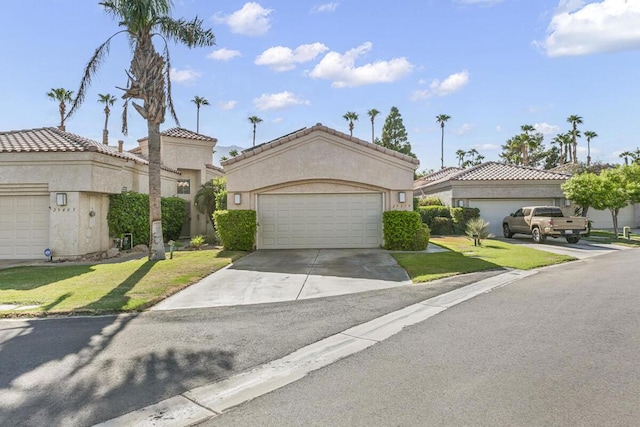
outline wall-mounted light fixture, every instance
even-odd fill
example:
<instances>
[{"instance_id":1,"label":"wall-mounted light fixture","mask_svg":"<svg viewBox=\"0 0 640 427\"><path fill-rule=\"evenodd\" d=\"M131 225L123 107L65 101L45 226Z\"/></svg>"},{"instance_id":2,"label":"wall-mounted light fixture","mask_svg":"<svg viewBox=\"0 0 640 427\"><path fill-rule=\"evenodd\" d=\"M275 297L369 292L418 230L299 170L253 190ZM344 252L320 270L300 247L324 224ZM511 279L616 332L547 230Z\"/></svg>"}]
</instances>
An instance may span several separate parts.
<instances>
[{"instance_id":1,"label":"wall-mounted light fixture","mask_svg":"<svg viewBox=\"0 0 640 427\"><path fill-rule=\"evenodd\" d=\"M234 193L234 204L238 205L241 204L241 193Z\"/></svg>"},{"instance_id":2,"label":"wall-mounted light fixture","mask_svg":"<svg viewBox=\"0 0 640 427\"><path fill-rule=\"evenodd\" d=\"M399 192L398 195L398 199L399 203L405 203L406 201L406 193L404 192Z\"/></svg>"},{"instance_id":3,"label":"wall-mounted light fixture","mask_svg":"<svg viewBox=\"0 0 640 427\"><path fill-rule=\"evenodd\" d=\"M464 200L458 200L458 207L464 207Z\"/></svg>"},{"instance_id":4,"label":"wall-mounted light fixture","mask_svg":"<svg viewBox=\"0 0 640 427\"><path fill-rule=\"evenodd\" d=\"M66 206L67 204L67 194L65 193L56 193L56 204L59 206Z\"/></svg>"}]
</instances>

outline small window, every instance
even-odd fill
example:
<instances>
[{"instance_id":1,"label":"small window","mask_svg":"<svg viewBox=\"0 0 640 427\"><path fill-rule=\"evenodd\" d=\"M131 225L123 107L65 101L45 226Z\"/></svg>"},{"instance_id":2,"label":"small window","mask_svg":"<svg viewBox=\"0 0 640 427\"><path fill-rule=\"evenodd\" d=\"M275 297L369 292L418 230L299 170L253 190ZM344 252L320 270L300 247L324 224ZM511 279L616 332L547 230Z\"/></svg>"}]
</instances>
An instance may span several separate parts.
<instances>
[{"instance_id":1,"label":"small window","mask_svg":"<svg viewBox=\"0 0 640 427\"><path fill-rule=\"evenodd\" d=\"M190 194L190 180L188 179L179 179L177 182L177 194Z\"/></svg>"},{"instance_id":2,"label":"small window","mask_svg":"<svg viewBox=\"0 0 640 427\"><path fill-rule=\"evenodd\" d=\"M522 209L518 209L514 214L513 216L515 217L519 217L523 216L523 212Z\"/></svg>"},{"instance_id":3,"label":"small window","mask_svg":"<svg viewBox=\"0 0 640 427\"><path fill-rule=\"evenodd\" d=\"M531 209L525 209L524 211L523 209L522 216L529 216L531 213Z\"/></svg>"}]
</instances>

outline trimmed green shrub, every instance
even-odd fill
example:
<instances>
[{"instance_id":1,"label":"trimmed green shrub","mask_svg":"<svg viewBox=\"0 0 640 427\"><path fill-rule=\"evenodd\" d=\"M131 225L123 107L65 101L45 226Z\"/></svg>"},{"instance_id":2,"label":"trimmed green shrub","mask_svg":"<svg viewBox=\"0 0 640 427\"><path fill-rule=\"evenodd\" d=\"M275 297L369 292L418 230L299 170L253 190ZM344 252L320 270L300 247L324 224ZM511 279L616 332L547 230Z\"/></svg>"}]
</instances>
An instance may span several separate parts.
<instances>
[{"instance_id":1,"label":"trimmed green shrub","mask_svg":"<svg viewBox=\"0 0 640 427\"><path fill-rule=\"evenodd\" d=\"M416 211L416 213L419 209L419 200L421 200L417 197L413 197L413 211Z\"/></svg>"},{"instance_id":2,"label":"trimmed green shrub","mask_svg":"<svg viewBox=\"0 0 640 427\"><path fill-rule=\"evenodd\" d=\"M417 234L422 227L420 216L417 212L409 211L387 211L383 213L383 231L385 243L385 249L392 250L412 250L414 240Z\"/></svg>"},{"instance_id":3,"label":"trimmed green shrub","mask_svg":"<svg viewBox=\"0 0 640 427\"><path fill-rule=\"evenodd\" d=\"M434 205L432 206L420 206L419 210L422 222L426 224L433 230L432 224L433 218L438 217L444 217L451 218L450 208L447 206L442 206Z\"/></svg>"},{"instance_id":4,"label":"trimmed green shrub","mask_svg":"<svg viewBox=\"0 0 640 427\"><path fill-rule=\"evenodd\" d=\"M453 232L456 234L464 234L466 229L466 225L470 219L479 217L480 213L478 208L457 207L455 208L451 208L450 211L451 216L453 225Z\"/></svg>"},{"instance_id":5,"label":"trimmed green shrub","mask_svg":"<svg viewBox=\"0 0 640 427\"><path fill-rule=\"evenodd\" d=\"M230 250L252 251L255 243L255 236L257 228L256 215L256 211L252 210L219 210L213 213L218 234L225 249Z\"/></svg>"},{"instance_id":6,"label":"trimmed green shrub","mask_svg":"<svg viewBox=\"0 0 640 427\"><path fill-rule=\"evenodd\" d=\"M110 205L107 220L110 236L119 237L126 233L133 233L133 245L142 244L149 245L149 234L150 230L149 219L149 196L145 194L132 192L125 192L118 194L110 195ZM185 200L175 197L161 198L161 205L163 232L164 241L177 240L180 236L180 232L186 217Z\"/></svg>"},{"instance_id":7,"label":"trimmed green shrub","mask_svg":"<svg viewBox=\"0 0 640 427\"><path fill-rule=\"evenodd\" d=\"M453 231L452 222L451 218L444 217L440 216L435 216L432 221L430 228L431 232L435 235L450 235Z\"/></svg>"},{"instance_id":8,"label":"trimmed green shrub","mask_svg":"<svg viewBox=\"0 0 640 427\"><path fill-rule=\"evenodd\" d=\"M407 250L412 251L421 251L426 249L428 245L430 237L430 229L426 224L422 224L420 228L417 232L410 244Z\"/></svg>"},{"instance_id":9,"label":"trimmed green shrub","mask_svg":"<svg viewBox=\"0 0 640 427\"><path fill-rule=\"evenodd\" d=\"M419 199L419 205L422 206L444 206L444 203L442 202L440 198L433 196L430 196Z\"/></svg>"},{"instance_id":10,"label":"trimmed green shrub","mask_svg":"<svg viewBox=\"0 0 640 427\"><path fill-rule=\"evenodd\" d=\"M224 188L219 191L215 196L215 204L216 210L227 210L227 192L226 188Z\"/></svg>"}]
</instances>

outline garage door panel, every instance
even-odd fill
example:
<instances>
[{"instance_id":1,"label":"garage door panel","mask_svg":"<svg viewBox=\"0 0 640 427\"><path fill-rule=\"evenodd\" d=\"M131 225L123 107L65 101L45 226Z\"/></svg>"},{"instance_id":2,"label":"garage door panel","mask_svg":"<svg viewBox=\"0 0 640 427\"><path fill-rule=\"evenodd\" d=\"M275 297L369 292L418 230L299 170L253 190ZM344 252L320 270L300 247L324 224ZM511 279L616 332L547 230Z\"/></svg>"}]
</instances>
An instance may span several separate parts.
<instances>
[{"instance_id":1,"label":"garage door panel","mask_svg":"<svg viewBox=\"0 0 640 427\"><path fill-rule=\"evenodd\" d=\"M378 193L369 193L365 194L304 194L260 195L258 202L259 227L258 232L258 245L260 249L295 248L339 248L378 247L381 243L382 194ZM274 210L289 213L270 216L269 212Z\"/></svg>"},{"instance_id":2,"label":"garage door panel","mask_svg":"<svg viewBox=\"0 0 640 427\"><path fill-rule=\"evenodd\" d=\"M41 257L44 249L48 247L49 231L49 196L38 196L21 195L17 196L0 196L0 259L32 259Z\"/></svg>"}]
</instances>

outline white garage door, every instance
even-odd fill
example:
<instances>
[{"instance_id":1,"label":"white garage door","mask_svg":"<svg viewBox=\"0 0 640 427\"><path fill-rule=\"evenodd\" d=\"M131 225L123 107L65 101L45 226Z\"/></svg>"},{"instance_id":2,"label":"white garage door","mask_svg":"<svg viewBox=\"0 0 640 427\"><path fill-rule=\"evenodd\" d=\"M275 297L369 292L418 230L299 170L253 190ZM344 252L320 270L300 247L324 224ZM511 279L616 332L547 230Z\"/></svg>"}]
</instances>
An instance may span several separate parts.
<instances>
[{"instance_id":1,"label":"white garage door","mask_svg":"<svg viewBox=\"0 0 640 427\"><path fill-rule=\"evenodd\" d=\"M0 196L0 259L29 259L44 258L43 252L49 245L49 196Z\"/></svg>"},{"instance_id":2,"label":"white garage door","mask_svg":"<svg viewBox=\"0 0 640 427\"><path fill-rule=\"evenodd\" d=\"M611 212L608 210L597 210L590 208L587 213L588 218L593 222L593 229L608 229L613 228L613 222ZM626 226L635 227L635 213L634 206L627 206L619 211L618 216L618 224L619 228Z\"/></svg>"},{"instance_id":3,"label":"white garage door","mask_svg":"<svg viewBox=\"0 0 640 427\"><path fill-rule=\"evenodd\" d=\"M302 194L258 195L258 249L317 248L376 248L382 244L382 195L378 193L368 193L364 194Z\"/></svg>"},{"instance_id":4,"label":"white garage door","mask_svg":"<svg viewBox=\"0 0 640 427\"><path fill-rule=\"evenodd\" d=\"M554 199L504 199L482 200L469 200L469 207L479 208L481 218L490 223L489 230L497 236L502 236L502 221L504 217L514 212L518 209L524 206L535 206L554 205Z\"/></svg>"}]
</instances>

